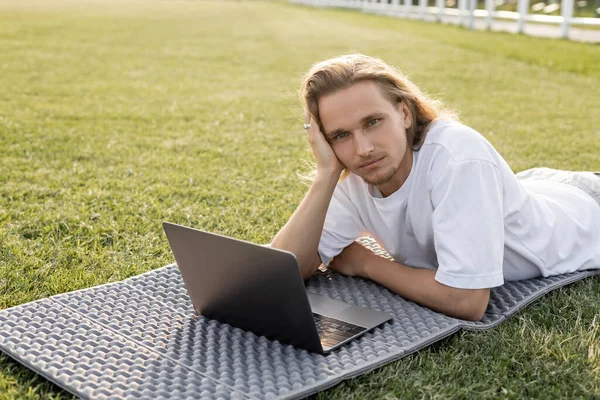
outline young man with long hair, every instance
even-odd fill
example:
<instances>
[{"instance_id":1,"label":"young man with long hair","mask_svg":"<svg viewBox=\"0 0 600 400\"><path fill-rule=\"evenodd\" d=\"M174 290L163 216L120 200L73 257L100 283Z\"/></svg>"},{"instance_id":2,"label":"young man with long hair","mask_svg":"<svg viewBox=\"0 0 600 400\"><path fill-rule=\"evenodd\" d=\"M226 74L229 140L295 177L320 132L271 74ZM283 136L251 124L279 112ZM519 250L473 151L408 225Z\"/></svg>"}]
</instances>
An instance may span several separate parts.
<instances>
[{"instance_id":1,"label":"young man with long hair","mask_svg":"<svg viewBox=\"0 0 600 400\"><path fill-rule=\"evenodd\" d=\"M596 173L534 169L515 175L502 157L483 136L463 124L438 101L428 97L399 71L378 59L355 53L314 64L300 87L305 110L305 128L317 165L312 185L294 214L273 240L271 246L295 253L304 279L315 273L321 263L344 275L365 277L412 301L448 315L469 320L481 320L489 300L490 288L502 285L505 281L547 276L600 267L600 176ZM391 254L395 262L379 257L354 240L366 234L371 235Z\"/></svg>"}]
</instances>

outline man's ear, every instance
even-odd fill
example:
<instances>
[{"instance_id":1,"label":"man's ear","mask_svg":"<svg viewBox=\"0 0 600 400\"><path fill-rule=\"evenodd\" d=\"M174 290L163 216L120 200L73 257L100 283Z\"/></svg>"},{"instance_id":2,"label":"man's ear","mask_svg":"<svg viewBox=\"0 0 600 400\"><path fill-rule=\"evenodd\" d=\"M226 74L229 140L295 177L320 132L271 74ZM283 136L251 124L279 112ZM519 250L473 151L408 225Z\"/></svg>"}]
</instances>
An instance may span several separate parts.
<instances>
[{"instance_id":1,"label":"man's ear","mask_svg":"<svg viewBox=\"0 0 600 400\"><path fill-rule=\"evenodd\" d=\"M406 100L402 100L398 105L398 110L402 115L402 120L404 128L407 129L411 127L412 125L412 115L408 106Z\"/></svg>"}]
</instances>

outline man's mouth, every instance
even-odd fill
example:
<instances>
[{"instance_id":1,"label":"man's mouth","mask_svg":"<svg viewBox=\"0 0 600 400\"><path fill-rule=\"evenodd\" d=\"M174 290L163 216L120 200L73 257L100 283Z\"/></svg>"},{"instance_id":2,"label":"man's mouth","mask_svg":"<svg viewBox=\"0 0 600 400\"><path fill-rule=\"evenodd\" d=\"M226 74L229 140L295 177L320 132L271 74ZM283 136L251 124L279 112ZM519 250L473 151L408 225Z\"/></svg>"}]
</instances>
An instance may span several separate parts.
<instances>
[{"instance_id":1,"label":"man's mouth","mask_svg":"<svg viewBox=\"0 0 600 400\"><path fill-rule=\"evenodd\" d=\"M377 167L379 163L384 157L378 157L380 158L373 159L363 163L358 167L361 169L366 169L373 168Z\"/></svg>"}]
</instances>

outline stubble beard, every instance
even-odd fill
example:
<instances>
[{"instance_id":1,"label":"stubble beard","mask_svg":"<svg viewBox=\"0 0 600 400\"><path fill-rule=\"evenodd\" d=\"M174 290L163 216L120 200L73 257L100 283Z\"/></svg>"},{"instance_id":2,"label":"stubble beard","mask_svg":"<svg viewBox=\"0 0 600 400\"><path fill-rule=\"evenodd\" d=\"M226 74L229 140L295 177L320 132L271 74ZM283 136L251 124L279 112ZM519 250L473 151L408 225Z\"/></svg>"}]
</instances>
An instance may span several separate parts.
<instances>
[{"instance_id":1,"label":"stubble beard","mask_svg":"<svg viewBox=\"0 0 600 400\"><path fill-rule=\"evenodd\" d=\"M384 184L388 182L392 179L396 172L399 168L399 166L390 166L388 170L385 170L385 168L377 168L377 170L373 171L369 174L364 175L360 173L360 166L355 170L346 167L348 171L353 173L362 179L366 183L370 185L376 186ZM371 157L360 160L361 164L367 162L376 160L382 156L380 154L379 156ZM382 159L388 158L384 156Z\"/></svg>"},{"instance_id":2,"label":"stubble beard","mask_svg":"<svg viewBox=\"0 0 600 400\"><path fill-rule=\"evenodd\" d=\"M375 172L372 177L366 176L361 177L365 183L369 184L373 186L377 186L382 185L388 182L393 178L397 171L399 167L390 167L388 171L380 171L380 173Z\"/></svg>"}]
</instances>

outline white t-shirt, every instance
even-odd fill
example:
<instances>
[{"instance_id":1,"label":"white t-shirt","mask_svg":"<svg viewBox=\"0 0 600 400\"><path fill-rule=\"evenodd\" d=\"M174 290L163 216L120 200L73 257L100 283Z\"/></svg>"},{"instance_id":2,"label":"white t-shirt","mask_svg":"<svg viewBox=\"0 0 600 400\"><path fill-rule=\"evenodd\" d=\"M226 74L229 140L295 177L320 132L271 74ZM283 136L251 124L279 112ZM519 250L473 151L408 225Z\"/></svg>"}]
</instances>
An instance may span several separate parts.
<instances>
[{"instance_id":1,"label":"white t-shirt","mask_svg":"<svg viewBox=\"0 0 600 400\"><path fill-rule=\"evenodd\" d=\"M502 285L504 281L526 279L600 267L600 207L587 193L570 185L546 181L518 180L505 161L486 139L476 131L457 122L441 120L433 124L420 150L413 153L413 165L407 180L397 191L384 199L377 189L351 173L337 185L328 210L319 246L319 254L323 263L328 266L330 260L359 237L370 234L401 264L419 268L437 269L435 279L442 284L458 288L488 288Z\"/></svg>"}]
</instances>

